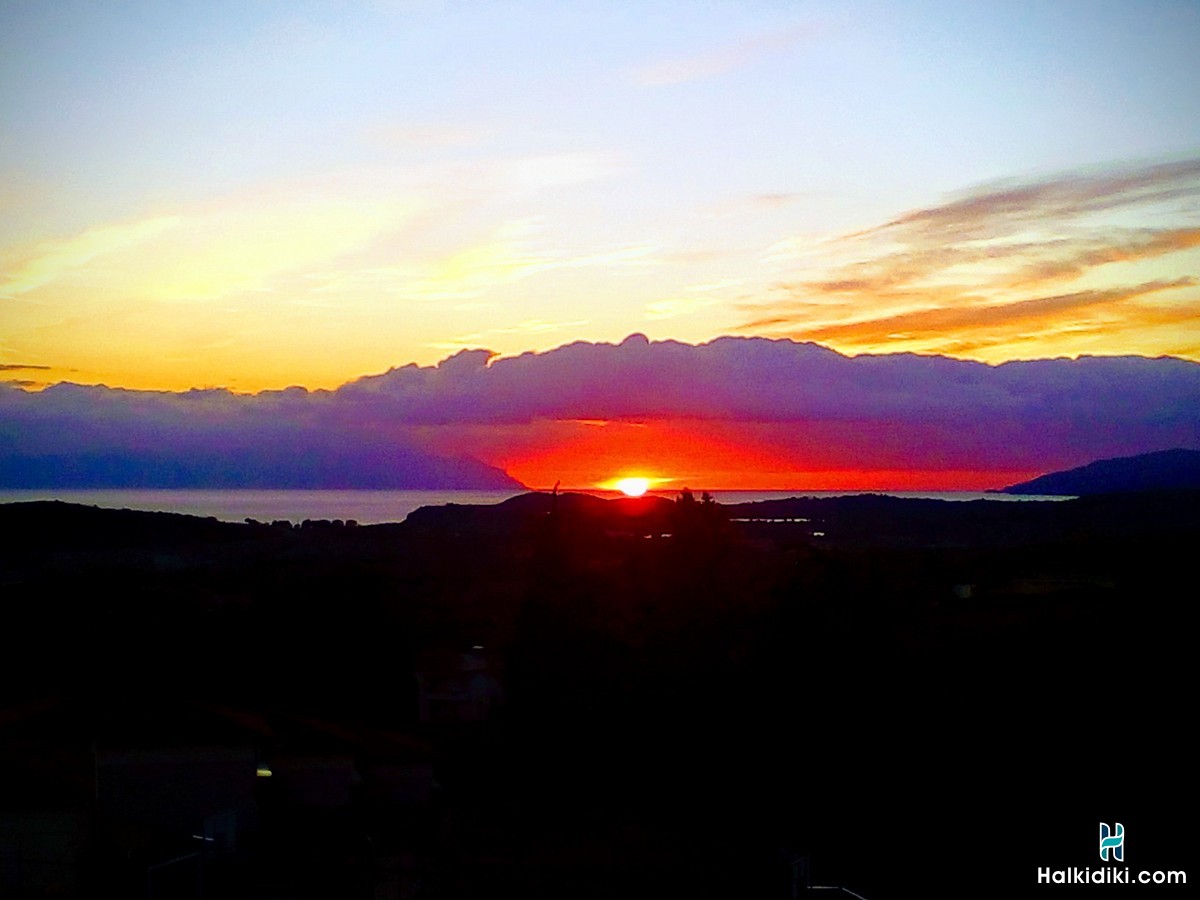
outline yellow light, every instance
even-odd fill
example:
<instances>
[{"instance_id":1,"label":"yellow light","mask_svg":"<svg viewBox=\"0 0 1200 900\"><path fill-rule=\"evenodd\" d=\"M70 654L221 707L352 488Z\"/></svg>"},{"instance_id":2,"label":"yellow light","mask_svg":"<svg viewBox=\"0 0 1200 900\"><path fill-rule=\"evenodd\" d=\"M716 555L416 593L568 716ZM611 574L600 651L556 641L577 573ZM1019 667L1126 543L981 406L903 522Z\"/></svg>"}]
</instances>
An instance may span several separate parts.
<instances>
[{"instance_id":1,"label":"yellow light","mask_svg":"<svg viewBox=\"0 0 1200 900\"><path fill-rule=\"evenodd\" d=\"M628 496L634 497L643 495L648 489L650 484L649 479L641 477L626 477L615 482L615 487L624 494Z\"/></svg>"}]
</instances>

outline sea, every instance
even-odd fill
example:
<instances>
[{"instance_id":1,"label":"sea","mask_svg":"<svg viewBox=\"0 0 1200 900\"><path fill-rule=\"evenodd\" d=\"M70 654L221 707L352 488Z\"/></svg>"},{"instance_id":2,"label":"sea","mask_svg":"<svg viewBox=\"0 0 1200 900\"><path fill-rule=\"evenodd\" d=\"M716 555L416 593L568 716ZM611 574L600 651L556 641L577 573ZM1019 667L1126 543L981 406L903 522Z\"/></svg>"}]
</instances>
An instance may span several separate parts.
<instances>
[{"instance_id":1,"label":"sea","mask_svg":"<svg viewBox=\"0 0 1200 900\"><path fill-rule=\"evenodd\" d=\"M108 489L68 490L46 489L42 490L0 490L0 503L54 500L105 508L171 512L236 522L252 519L262 522L285 520L297 524L305 520L353 520L362 525L401 522L413 511L424 506L496 504L524 492L517 490L290 490ZM1060 496L1018 495L973 492L851 491L712 491L712 495L718 503L729 504L798 497L832 497L862 494L882 494L896 497L961 501L984 500L1002 502L1069 499ZM619 497L618 492L588 491L596 496ZM679 494L667 491L650 493L672 499Z\"/></svg>"}]
</instances>

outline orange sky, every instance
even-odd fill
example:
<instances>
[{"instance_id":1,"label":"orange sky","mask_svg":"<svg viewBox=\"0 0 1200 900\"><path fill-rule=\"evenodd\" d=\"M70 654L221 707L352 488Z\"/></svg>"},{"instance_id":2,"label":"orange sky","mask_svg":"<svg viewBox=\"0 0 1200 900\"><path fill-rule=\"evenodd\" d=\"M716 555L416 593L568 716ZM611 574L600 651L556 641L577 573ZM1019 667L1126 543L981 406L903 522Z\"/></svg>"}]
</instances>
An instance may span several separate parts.
<instances>
[{"instance_id":1,"label":"orange sky","mask_svg":"<svg viewBox=\"0 0 1200 900\"><path fill-rule=\"evenodd\" d=\"M1041 472L1027 469L967 469L955 467L931 470L855 466L852 458L837 465L801 449L762 440L739 426L681 421L652 421L640 423L591 421L544 423L480 455L484 462L497 466L530 488L549 489L558 481L564 489L611 489L617 479L636 476L651 479L651 490L678 490L685 487L695 490L988 490L1032 478Z\"/></svg>"}]
</instances>

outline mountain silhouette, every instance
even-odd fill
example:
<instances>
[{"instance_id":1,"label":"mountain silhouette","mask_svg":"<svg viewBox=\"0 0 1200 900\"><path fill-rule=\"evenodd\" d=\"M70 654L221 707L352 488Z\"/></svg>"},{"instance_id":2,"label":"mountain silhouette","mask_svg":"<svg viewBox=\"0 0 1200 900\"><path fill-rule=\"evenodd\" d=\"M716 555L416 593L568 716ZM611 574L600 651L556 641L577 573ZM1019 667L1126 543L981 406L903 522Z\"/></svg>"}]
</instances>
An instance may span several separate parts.
<instances>
[{"instance_id":1,"label":"mountain silhouette","mask_svg":"<svg viewBox=\"0 0 1200 900\"><path fill-rule=\"evenodd\" d=\"M1104 493L1154 491L1200 488L1200 450L1178 448L1133 456L1100 460L1073 469L1047 474L1034 479L1004 488L1002 492L1013 494L1071 495L1079 496Z\"/></svg>"}]
</instances>

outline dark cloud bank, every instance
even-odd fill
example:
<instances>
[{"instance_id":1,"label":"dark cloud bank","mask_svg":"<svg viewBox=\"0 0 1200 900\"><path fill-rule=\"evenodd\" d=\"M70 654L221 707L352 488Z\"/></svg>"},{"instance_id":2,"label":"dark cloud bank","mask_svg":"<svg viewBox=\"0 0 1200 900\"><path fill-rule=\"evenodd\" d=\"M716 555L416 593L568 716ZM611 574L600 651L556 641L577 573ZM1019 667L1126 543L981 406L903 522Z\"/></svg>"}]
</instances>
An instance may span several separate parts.
<instances>
[{"instance_id":1,"label":"dark cloud bank","mask_svg":"<svg viewBox=\"0 0 1200 900\"><path fill-rule=\"evenodd\" d=\"M633 336L618 345L581 343L500 360L483 350L461 352L433 367L408 366L358 380L333 391L284 390L247 396L214 389L176 394L60 384L36 394L9 385L0 390L0 485L8 487L133 486L464 488L514 486L502 472L477 461L488 458L487 434L511 434L542 420L686 420L746 425L749 433L772 436L780 447L812 447L812 435L828 435L839 468L1051 470L1102 458L1180 446L1200 449L1200 364L1172 358L1100 357L1013 362L997 365L911 354L847 357L821 346L784 340L724 337L698 346ZM429 451L431 444L461 448L456 459Z\"/></svg>"}]
</instances>

